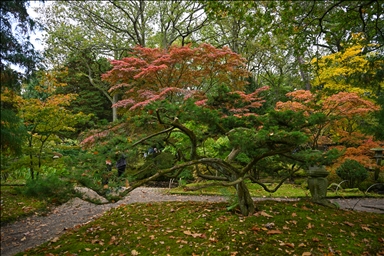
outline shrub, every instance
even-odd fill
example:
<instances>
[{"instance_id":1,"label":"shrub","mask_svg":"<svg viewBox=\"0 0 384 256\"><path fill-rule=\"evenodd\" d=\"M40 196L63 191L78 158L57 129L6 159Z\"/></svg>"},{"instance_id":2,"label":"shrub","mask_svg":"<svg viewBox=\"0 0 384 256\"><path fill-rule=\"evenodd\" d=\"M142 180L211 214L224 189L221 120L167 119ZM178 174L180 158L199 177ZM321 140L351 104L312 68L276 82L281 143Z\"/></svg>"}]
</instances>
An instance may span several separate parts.
<instances>
[{"instance_id":1,"label":"shrub","mask_svg":"<svg viewBox=\"0 0 384 256\"><path fill-rule=\"evenodd\" d=\"M350 188L358 187L358 185L368 177L368 172L364 166L355 160L347 159L338 169L337 167L336 173L341 179L346 180L347 180L347 186Z\"/></svg>"},{"instance_id":2,"label":"shrub","mask_svg":"<svg viewBox=\"0 0 384 256\"><path fill-rule=\"evenodd\" d=\"M67 201L76 195L76 193L74 189L74 185L68 181L61 180L57 175L50 175L44 176L34 180L27 180L25 187L19 188L20 192L26 196L35 197L44 200L50 201L51 203L55 203L59 204L63 203Z\"/></svg>"}]
</instances>

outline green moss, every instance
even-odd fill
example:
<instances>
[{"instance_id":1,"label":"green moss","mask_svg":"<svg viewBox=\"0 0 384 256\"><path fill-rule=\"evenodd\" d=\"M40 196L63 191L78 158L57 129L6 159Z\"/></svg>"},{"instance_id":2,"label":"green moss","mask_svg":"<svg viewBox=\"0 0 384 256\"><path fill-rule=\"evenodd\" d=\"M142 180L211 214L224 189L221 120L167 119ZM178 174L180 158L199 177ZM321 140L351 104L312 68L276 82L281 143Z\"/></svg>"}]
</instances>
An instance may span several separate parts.
<instances>
[{"instance_id":1,"label":"green moss","mask_svg":"<svg viewBox=\"0 0 384 256\"><path fill-rule=\"evenodd\" d=\"M43 212L47 211L48 202L46 200L38 199L24 195L17 190L14 186L1 186L1 208L0 206L1 214L1 224L12 222L24 217L32 215L36 212Z\"/></svg>"},{"instance_id":2,"label":"green moss","mask_svg":"<svg viewBox=\"0 0 384 256\"><path fill-rule=\"evenodd\" d=\"M379 253L383 242L379 239L384 233L384 216L379 214L341 211L327 208L304 200L296 202L285 202L265 201L257 204L257 212L254 216L244 217L235 212L230 213L226 209L227 203L176 202L124 205L106 212L103 216L96 220L83 226L70 230L56 241L46 243L36 248L17 255L41 255L45 254L62 255L80 254L85 255L135 255L136 251L140 255L281 255L292 254L301 255L305 252L310 252L314 255L323 255L332 252L336 254L373 255Z\"/></svg>"}]
</instances>

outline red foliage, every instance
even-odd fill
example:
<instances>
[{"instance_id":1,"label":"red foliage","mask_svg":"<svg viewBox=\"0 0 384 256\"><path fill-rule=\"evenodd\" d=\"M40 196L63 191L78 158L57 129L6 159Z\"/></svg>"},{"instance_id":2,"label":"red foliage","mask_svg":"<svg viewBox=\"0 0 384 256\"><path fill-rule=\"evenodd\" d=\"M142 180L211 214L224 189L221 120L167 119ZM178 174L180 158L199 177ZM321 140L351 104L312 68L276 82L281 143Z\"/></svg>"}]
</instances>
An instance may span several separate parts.
<instances>
[{"instance_id":1,"label":"red foliage","mask_svg":"<svg viewBox=\"0 0 384 256\"><path fill-rule=\"evenodd\" d=\"M109 91L113 93L115 92L124 93L123 99L113 106L120 107L128 107L132 109L145 107L149 103L167 98L175 97L184 99L196 95L200 96L205 94L210 91L213 87L224 84L231 86L233 90L239 90L243 88L246 83L244 78L250 76L245 67L245 60L228 48L218 49L208 44L202 44L193 49L190 45L181 47L173 46L168 50L154 49L139 47L135 47L131 53L131 56L120 60L112 60L113 69L102 76L103 80L107 81L112 85Z\"/></svg>"},{"instance_id":2,"label":"red foliage","mask_svg":"<svg viewBox=\"0 0 384 256\"><path fill-rule=\"evenodd\" d=\"M333 167L337 167L347 159L353 159L358 161L368 168L376 165L373 159L373 153L370 149L381 145L384 143L373 141L372 137L362 133L359 129L359 125L358 120L379 109L379 107L370 101L360 97L355 93L340 92L331 96L322 98L320 95L315 95L308 91L300 90L286 94L293 100L286 102L279 102L275 105L277 110L286 110L303 111L308 117L315 113L324 113L327 119L327 122L318 126L314 129L307 131L315 141L314 145L339 145L335 147L346 152Z\"/></svg>"}]
</instances>

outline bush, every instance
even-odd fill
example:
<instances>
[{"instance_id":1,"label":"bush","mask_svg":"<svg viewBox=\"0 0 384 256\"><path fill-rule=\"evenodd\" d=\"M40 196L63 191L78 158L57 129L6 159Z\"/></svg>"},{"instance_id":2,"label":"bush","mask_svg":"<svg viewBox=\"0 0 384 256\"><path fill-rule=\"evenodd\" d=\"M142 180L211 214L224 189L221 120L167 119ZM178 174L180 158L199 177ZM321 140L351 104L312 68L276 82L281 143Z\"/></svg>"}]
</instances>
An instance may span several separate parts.
<instances>
[{"instance_id":1,"label":"bush","mask_svg":"<svg viewBox=\"0 0 384 256\"><path fill-rule=\"evenodd\" d=\"M341 179L346 180L347 180L347 185L349 188L353 188L358 187L358 185L368 177L368 172L364 166L355 160L347 159L338 169L337 167L336 173Z\"/></svg>"},{"instance_id":2,"label":"bush","mask_svg":"<svg viewBox=\"0 0 384 256\"><path fill-rule=\"evenodd\" d=\"M65 181L61 179L56 175L51 174L43 177L39 177L39 179L31 180L33 179L27 180L25 187L19 188L19 192L27 196L34 197L44 200L46 200L52 203L59 204L63 203L67 201L76 195L76 193L74 189L74 185L68 181Z\"/></svg>"}]
</instances>

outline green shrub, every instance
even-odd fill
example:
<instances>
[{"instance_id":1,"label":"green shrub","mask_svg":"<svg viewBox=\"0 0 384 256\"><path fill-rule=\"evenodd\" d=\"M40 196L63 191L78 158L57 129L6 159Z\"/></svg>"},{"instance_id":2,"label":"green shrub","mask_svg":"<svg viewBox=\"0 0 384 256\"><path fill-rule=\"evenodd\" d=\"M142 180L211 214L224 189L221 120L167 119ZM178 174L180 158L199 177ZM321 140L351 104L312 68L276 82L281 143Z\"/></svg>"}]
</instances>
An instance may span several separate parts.
<instances>
[{"instance_id":1,"label":"green shrub","mask_svg":"<svg viewBox=\"0 0 384 256\"><path fill-rule=\"evenodd\" d=\"M33 180L31 179L27 180L25 187L19 188L19 192L25 195L30 197L34 197L42 200L46 200L50 202L59 204L63 203L67 201L76 195L74 188L74 186L71 182L62 180L56 175L52 175L42 176L37 179Z\"/></svg>"},{"instance_id":2,"label":"green shrub","mask_svg":"<svg viewBox=\"0 0 384 256\"><path fill-rule=\"evenodd\" d=\"M349 188L359 187L357 186L368 177L368 172L364 166L355 160L347 159L338 169L337 167L336 173L341 179L346 180L348 181L346 183Z\"/></svg>"}]
</instances>

